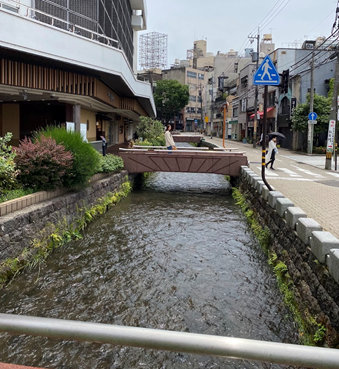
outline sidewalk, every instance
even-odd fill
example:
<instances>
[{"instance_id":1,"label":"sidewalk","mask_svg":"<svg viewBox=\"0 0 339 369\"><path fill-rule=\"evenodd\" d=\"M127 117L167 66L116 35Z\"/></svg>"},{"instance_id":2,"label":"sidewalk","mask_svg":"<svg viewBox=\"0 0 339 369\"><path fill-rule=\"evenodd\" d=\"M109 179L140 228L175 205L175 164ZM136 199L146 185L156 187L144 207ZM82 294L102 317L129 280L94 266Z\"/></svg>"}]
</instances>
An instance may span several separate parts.
<instances>
[{"instance_id":1,"label":"sidewalk","mask_svg":"<svg viewBox=\"0 0 339 369\"><path fill-rule=\"evenodd\" d=\"M276 171L266 170L266 179L271 186L288 198L298 207L305 211L308 217L314 219L326 230L332 233L335 237L339 238L339 172L334 172L334 164L332 171L325 170L325 157L317 155L310 156L284 149L279 149L279 155L277 156ZM241 151L245 151L249 161L252 170L261 176L261 147L253 148L252 144L246 144L239 142L229 140L225 140L225 146L232 148L237 147ZM223 140L219 138L204 136L205 141L216 144L221 147L223 146Z\"/></svg>"}]
</instances>

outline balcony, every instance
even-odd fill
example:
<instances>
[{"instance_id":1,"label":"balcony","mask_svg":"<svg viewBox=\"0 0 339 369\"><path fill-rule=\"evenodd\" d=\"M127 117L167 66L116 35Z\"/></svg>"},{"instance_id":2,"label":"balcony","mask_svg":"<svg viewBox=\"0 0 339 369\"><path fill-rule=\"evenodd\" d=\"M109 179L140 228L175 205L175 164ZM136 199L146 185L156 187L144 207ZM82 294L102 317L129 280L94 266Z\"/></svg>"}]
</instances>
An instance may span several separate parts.
<instances>
[{"instance_id":1,"label":"balcony","mask_svg":"<svg viewBox=\"0 0 339 369\"><path fill-rule=\"evenodd\" d=\"M66 29L57 27L58 24L67 22L36 10L19 2L13 2L18 8L18 13L6 9L7 2L0 0L0 23L2 27L0 38L0 44L1 52L5 55L25 55L25 60L34 64L38 56L40 62L68 69L74 69L87 74L95 74L119 94L126 97L136 97L150 116L156 116L156 111L150 83L139 81L136 77L124 53L119 47L117 41L105 36L76 25ZM39 21L39 14L50 20L46 23ZM90 33L94 37L87 37Z\"/></svg>"}]
</instances>

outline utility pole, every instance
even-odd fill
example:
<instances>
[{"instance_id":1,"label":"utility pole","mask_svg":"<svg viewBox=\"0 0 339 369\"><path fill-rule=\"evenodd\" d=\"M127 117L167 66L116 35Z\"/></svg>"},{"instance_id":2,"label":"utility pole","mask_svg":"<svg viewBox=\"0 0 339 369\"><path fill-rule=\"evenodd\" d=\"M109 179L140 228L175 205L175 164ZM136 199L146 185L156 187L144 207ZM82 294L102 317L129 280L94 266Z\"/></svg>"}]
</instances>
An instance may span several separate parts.
<instances>
[{"instance_id":1,"label":"utility pole","mask_svg":"<svg viewBox=\"0 0 339 369\"><path fill-rule=\"evenodd\" d=\"M328 132L327 147L326 154L325 169L331 170L332 158L332 153L334 149L335 161L335 170L337 170L337 144L338 136L337 132L338 122L338 113L339 99L338 95L339 77L339 51L337 50L336 54L333 56L336 57L335 77L334 82L332 100L332 105L330 115L330 119ZM338 0L336 9L335 20L332 27L332 33L333 35L336 29L336 35L337 35L339 26L339 0ZM329 144L331 129L334 136L333 139L333 144L332 149ZM334 124L334 133L332 128Z\"/></svg>"},{"instance_id":2,"label":"utility pole","mask_svg":"<svg viewBox=\"0 0 339 369\"><path fill-rule=\"evenodd\" d=\"M311 67L311 77L310 96L310 113L312 113L314 108L314 51L312 52ZM308 123L308 147L307 145L308 151L307 149L308 154L312 154L313 152L313 148L314 124Z\"/></svg>"},{"instance_id":3,"label":"utility pole","mask_svg":"<svg viewBox=\"0 0 339 369\"><path fill-rule=\"evenodd\" d=\"M333 91L332 100L332 105L330 115L330 121L329 128L331 125L331 121L335 121L335 127L334 132L338 131L337 130L338 116L338 97L339 75L339 52L337 52L336 55L336 62L335 75ZM336 141L335 143L334 141L332 151L330 148L329 150L329 145L327 145L326 158L325 165L325 169L330 170L331 170L332 158L333 149L334 150L336 150ZM330 127L329 129L329 134L330 132ZM328 140L329 142L329 138L328 136Z\"/></svg>"},{"instance_id":4,"label":"utility pole","mask_svg":"<svg viewBox=\"0 0 339 369\"><path fill-rule=\"evenodd\" d=\"M203 127L204 122L203 119L203 103L202 92L204 87L200 82L199 89L200 104L201 110L201 126Z\"/></svg>"},{"instance_id":5,"label":"utility pole","mask_svg":"<svg viewBox=\"0 0 339 369\"><path fill-rule=\"evenodd\" d=\"M253 145L254 149L256 147L257 137L257 123L258 125L257 118L258 98L258 85L255 86L255 91L254 110L254 119L253 138ZM258 70L259 64L259 54L260 50L259 49L260 36L259 27L258 29L258 33L256 37L249 36L250 39L253 43L254 38L258 39L257 40L257 44L256 61L256 70Z\"/></svg>"}]
</instances>

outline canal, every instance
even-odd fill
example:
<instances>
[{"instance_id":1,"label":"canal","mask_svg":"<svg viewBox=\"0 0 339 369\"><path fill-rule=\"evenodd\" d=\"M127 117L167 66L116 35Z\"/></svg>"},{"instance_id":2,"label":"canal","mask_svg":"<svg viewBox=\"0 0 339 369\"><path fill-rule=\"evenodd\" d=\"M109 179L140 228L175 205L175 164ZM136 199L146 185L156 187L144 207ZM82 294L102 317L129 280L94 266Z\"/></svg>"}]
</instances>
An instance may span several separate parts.
<instances>
[{"instance_id":1,"label":"canal","mask_svg":"<svg viewBox=\"0 0 339 369\"><path fill-rule=\"evenodd\" d=\"M205 174L160 173L150 176L145 184L87 228L81 241L72 242L54 252L42 266L18 275L7 288L0 291L0 312L7 313L162 329L280 342L297 343L298 334L289 313L285 308L273 274L243 215L231 196L229 184L222 176ZM106 345L2 334L0 338L0 362L60 369L130 369L139 368L154 369L189 368L282 368L276 365L177 353L152 351Z\"/></svg>"}]
</instances>

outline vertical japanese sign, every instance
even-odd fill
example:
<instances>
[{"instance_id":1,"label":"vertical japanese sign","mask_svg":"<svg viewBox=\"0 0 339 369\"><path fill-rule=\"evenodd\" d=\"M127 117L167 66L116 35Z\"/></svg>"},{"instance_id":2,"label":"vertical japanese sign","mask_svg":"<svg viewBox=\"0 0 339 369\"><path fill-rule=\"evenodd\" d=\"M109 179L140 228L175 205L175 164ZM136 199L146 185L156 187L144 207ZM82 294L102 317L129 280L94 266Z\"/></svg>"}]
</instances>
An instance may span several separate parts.
<instances>
[{"instance_id":1,"label":"vertical japanese sign","mask_svg":"<svg viewBox=\"0 0 339 369\"><path fill-rule=\"evenodd\" d=\"M334 146L335 127L336 121L334 120L330 120L329 125L328 133L327 146L327 152L333 152Z\"/></svg>"}]
</instances>

